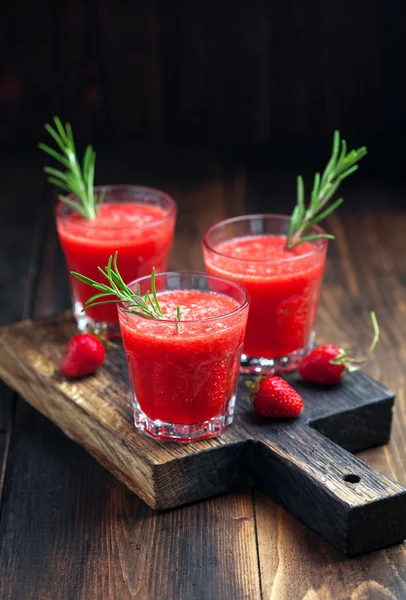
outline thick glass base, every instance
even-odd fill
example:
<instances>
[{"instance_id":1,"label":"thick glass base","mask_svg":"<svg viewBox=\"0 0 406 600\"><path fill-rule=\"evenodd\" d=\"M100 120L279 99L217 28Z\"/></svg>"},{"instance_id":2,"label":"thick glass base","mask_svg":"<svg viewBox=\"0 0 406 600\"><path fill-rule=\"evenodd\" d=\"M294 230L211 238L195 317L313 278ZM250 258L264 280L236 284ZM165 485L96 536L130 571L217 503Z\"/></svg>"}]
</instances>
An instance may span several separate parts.
<instances>
[{"instance_id":1,"label":"thick glass base","mask_svg":"<svg viewBox=\"0 0 406 600\"><path fill-rule=\"evenodd\" d=\"M98 333L102 332L109 339L121 338L119 322L109 323L111 322L101 322L95 321L86 315L86 313L82 311L82 305L80 302L76 301L73 306L73 314L79 330L83 333Z\"/></svg>"},{"instance_id":2,"label":"thick glass base","mask_svg":"<svg viewBox=\"0 0 406 600\"><path fill-rule=\"evenodd\" d=\"M287 372L295 370L303 358L307 355L314 345L315 335L315 331L313 331L307 345L303 348L295 351L287 355L270 359L268 358L247 356L246 354L242 354L240 366L240 372L244 374L276 374L279 372Z\"/></svg>"},{"instance_id":3,"label":"thick glass base","mask_svg":"<svg viewBox=\"0 0 406 600\"><path fill-rule=\"evenodd\" d=\"M141 411L137 403L133 405L135 427L147 435L156 439L186 443L216 437L220 435L228 425L230 425L233 419L233 411L224 416L220 416L203 422L191 424L187 424L168 423L163 421L151 419Z\"/></svg>"}]
</instances>

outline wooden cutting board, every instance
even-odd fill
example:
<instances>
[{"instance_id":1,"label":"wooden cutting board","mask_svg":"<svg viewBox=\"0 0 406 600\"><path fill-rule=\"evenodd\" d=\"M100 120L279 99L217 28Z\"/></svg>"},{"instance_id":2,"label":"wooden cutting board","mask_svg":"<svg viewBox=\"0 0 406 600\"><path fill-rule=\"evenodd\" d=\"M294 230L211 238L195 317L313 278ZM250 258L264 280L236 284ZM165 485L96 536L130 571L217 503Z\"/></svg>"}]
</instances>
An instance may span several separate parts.
<instances>
[{"instance_id":1,"label":"wooden cutting board","mask_svg":"<svg viewBox=\"0 0 406 600\"><path fill-rule=\"evenodd\" d=\"M400 542L406 538L406 489L350 454L389 441L394 394L362 372L351 374L339 385L328 388L310 386L293 374L286 377L305 399L305 410L299 419L292 421L270 421L261 418L250 409L248 393L241 380L234 424L219 438L186 445L153 440L138 432L133 425L126 361L122 348L112 351L98 374L76 382L67 382L59 372L58 367L66 342L76 331L70 312L42 321L26 321L0 329L0 377L34 407L50 419L71 438L80 444L114 475L154 509L166 509L249 486L258 487L347 555L356 555Z\"/></svg>"}]
</instances>

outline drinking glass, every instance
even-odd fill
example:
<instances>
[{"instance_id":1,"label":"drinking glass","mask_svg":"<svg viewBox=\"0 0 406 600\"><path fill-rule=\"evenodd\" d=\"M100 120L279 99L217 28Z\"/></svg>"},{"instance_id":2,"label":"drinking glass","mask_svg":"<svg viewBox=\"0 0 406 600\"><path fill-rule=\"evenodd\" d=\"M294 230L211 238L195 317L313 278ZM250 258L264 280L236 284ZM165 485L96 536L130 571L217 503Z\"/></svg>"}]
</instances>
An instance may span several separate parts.
<instances>
[{"instance_id":1,"label":"drinking glass","mask_svg":"<svg viewBox=\"0 0 406 600\"><path fill-rule=\"evenodd\" d=\"M314 340L314 327L327 251L327 239L319 239L302 243L292 250L285 249L290 217L283 215L260 214L243 216L222 221L209 229L203 238L203 252L207 272L229 278L241 284L248 290L251 300L241 366L242 373L286 371L294 369L309 350ZM316 225L309 233L316 234L325 233Z\"/></svg>"},{"instance_id":2,"label":"drinking glass","mask_svg":"<svg viewBox=\"0 0 406 600\"><path fill-rule=\"evenodd\" d=\"M158 273L167 270L167 258L172 242L176 216L176 205L173 199L162 191L144 187L124 185L108 185L94 188L95 193L102 194L103 200L95 220L86 220L64 203L59 202L56 208L56 220L59 237L65 255L68 271L76 271L94 280L104 283L104 279L97 266L105 266L110 255L118 251L120 270L125 283L151 273L153 265ZM85 303L95 292L89 286L75 278L70 277L70 283L74 316L81 331L105 329L109 337L119 336L119 322L116 304L101 304L82 312Z\"/></svg>"},{"instance_id":3,"label":"drinking glass","mask_svg":"<svg viewBox=\"0 0 406 600\"><path fill-rule=\"evenodd\" d=\"M169 312L175 316L177 304L182 306L181 321L151 319L125 311L125 305L119 304L119 315L122 339L127 357L130 378L133 395L134 421L137 428L156 438L185 442L218 436L232 422L238 382L240 360L248 312L249 300L246 290L237 283L223 278L200 273L174 272L157 275L155 281L159 301L165 314ZM151 276L132 281L130 288L136 290L139 284L142 295L151 289Z\"/></svg>"}]
</instances>

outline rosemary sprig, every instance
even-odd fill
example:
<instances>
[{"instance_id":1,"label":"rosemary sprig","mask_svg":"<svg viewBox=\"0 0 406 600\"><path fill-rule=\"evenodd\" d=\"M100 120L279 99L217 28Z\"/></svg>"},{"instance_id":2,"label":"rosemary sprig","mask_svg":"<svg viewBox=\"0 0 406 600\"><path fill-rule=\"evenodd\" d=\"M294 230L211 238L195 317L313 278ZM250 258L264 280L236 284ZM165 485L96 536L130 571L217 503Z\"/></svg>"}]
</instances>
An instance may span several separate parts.
<instances>
[{"instance_id":1,"label":"rosemary sprig","mask_svg":"<svg viewBox=\"0 0 406 600\"><path fill-rule=\"evenodd\" d=\"M54 116L54 127L47 123L45 128L55 142L60 152L43 143L39 143L38 147L64 166L64 171L48 166L43 167L48 176L47 180L69 194L73 194L71 198L61 193L58 198L79 213L84 219L91 220L96 219L98 206L103 201L103 193L95 194L93 187L96 154L91 145L87 146L84 154L83 161L81 166L77 157L76 149L70 122L63 125L60 119Z\"/></svg>"},{"instance_id":2,"label":"rosemary sprig","mask_svg":"<svg viewBox=\"0 0 406 600\"><path fill-rule=\"evenodd\" d=\"M347 143L343 138L340 142L340 133L336 129L334 133L332 153L322 175L318 173L315 174L313 187L309 204L306 209L304 198L304 184L301 176L297 176L297 203L291 217L287 238L286 248L291 249L303 242L323 238L335 239L332 234L317 234L303 235L315 225L327 217L341 205L344 199L340 198L325 208L337 190L343 180L360 168L357 164L367 153L366 147L362 147L357 150L352 150L347 153Z\"/></svg>"},{"instance_id":3,"label":"rosemary sprig","mask_svg":"<svg viewBox=\"0 0 406 600\"><path fill-rule=\"evenodd\" d=\"M71 275L83 282L95 288L99 292L87 300L83 310L102 304L115 303L124 303L123 311L129 313L152 319L161 320L165 318L158 299L155 282L155 267L152 268L151 279L151 291L147 291L142 297L139 284L137 291L130 289L123 280L117 266L117 259L118 253L116 250L115 254L110 256L104 271L100 266L98 269L103 276L107 279L109 285L98 282L76 272L71 272ZM181 309L178 305L175 320L177 333L180 329L178 323L181 319ZM110 296L115 296L114 300Z\"/></svg>"}]
</instances>

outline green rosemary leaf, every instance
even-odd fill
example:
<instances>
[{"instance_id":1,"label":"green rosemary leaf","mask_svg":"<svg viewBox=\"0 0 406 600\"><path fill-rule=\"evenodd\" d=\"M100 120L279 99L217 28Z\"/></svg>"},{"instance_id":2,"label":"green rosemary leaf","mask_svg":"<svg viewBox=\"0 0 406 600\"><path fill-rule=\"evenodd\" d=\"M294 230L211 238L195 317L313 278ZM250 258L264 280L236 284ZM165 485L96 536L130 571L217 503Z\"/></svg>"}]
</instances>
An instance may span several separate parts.
<instances>
[{"instance_id":1,"label":"green rosemary leaf","mask_svg":"<svg viewBox=\"0 0 406 600\"><path fill-rule=\"evenodd\" d=\"M70 164L68 160L62 156L53 149L47 145L39 142L38 146L40 149L47 153L51 156L56 160L63 164L66 168L70 168Z\"/></svg>"},{"instance_id":2,"label":"green rosemary leaf","mask_svg":"<svg viewBox=\"0 0 406 600\"><path fill-rule=\"evenodd\" d=\"M342 180L338 179L332 183L328 183L322 191L318 199L317 211L324 207L336 192Z\"/></svg>"},{"instance_id":3,"label":"green rosemary leaf","mask_svg":"<svg viewBox=\"0 0 406 600\"><path fill-rule=\"evenodd\" d=\"M66 123L65 127L66 131L65 133L66 139L66 143L71 146L73 153L76 153L75 144L72 129L70 123ZM63 128L62 124L58 118L58 120L60 124L60 126L63 132Z\"/></svg>"},{"instance_id":4,"label":"green rosemary leaf","mask_svg":"<svg viewBox=\"0 0 406 600\"><path fill-rule=\"evenodd\" d=\"M120 287L124 290L127 286L123 280L121 275L118 269L117 264L118 251L116 251L114 255L112 260L113 266L113 271L115 274ZM139 296L142 294L138 293L137 295ZM109 259L109 264L111 264L111 262ZM138 284L138 289L140 289L140 287Z\"/></svg>"},{"instance_id":5,"label":"green rosemary leaf","mask_svg":"<svg viewBox=\"0 0 406 600\"><path fill-rule=\"evenodd\" d=\"M155 316L155 314L148 304L146 304L146 303L142 297L135 297L130 301L129 299L127 302L127 306L126 308L130 310L132 308L140 309L145 312L145 314L154 318L160 318Z\"/></svg>"},{"instance_id":6,"label":"green rosemary leaf","mask_svg":"<svg viewBox=\"0 0 406 600\"><path fill-rule=\"evenodd\" d=\"M88 181L89 167L91 159L92 153L92 146L88 145L86 148L85 153L83 159L82 171L84 175L84 182L87 187Z\"/></svg>"},{"instance_id":7,"label":"green rosemary leaf","mask_svg":"<svg viewBox=\"0 0 406 600\"><path fill-rule=\"evenodd\" d=\"M335 239L335 236L331 234L312 234L301 238L301 241L310 241L320 239Z\"/></svg>"},{"instance_id":8,"label":"green rosemary leaf","mask_svg":"<svg viewBox=\"0 0 406 600\"><path fill-rule=\"evenodd\" d=\"M122 276L118 274L110 268L108 270L106 269L107 274L108 272L108 276L112 283L114 287L118 290L122 290L126 287L121 277Z\"/></svg>"},{"instance_id":9,"label":"green rosemary leaf","mask_svg":"<svg viewBox=\"0 0 406 600\"><path fill-rule=\"evenodd\" d=\"M345 171L347 169L352 166L359 161L363 157L367 154L367 150L366 147L361 147L361 148L355 151L355 150L348 154L344 159L341 166L341 172Z\"/></svg>"},{"instance_id":10,"label":"green rosemary leaf","mask_svg":"<svg viewBox=\"0 0 406 600\"><path fill-rule=\"evenodd\" d=\"M313 188L312 190L309 211L313 211L317 204L320 186L320 173L318 172L315 174Z\"/></svg>"},{"instance_id":11,"label":"green rosemary leaf","mask_svg":"<svg viewBox=\"0 0 406 600\"><path fill-rule=\"evenodd\" d=\"M296 206L292 214L291 219L289 225L288 235L288 239L292 237L294 232L298 227L298 218L299 208L300 207Z\"/></svg>"},{"instance_id":12,"label":"green rosemary leaf","mask_svg":"<svg viewBox=\"0 0 406 600\"><path fill-rule=\"evenodd\" d=\"M295 248L303 242L308 241L313 241L319 239L335 239L335 236L331 234L312 234L307 236L303 236L295 243L289 248L291 249Z\"/></svg>"},{"instance_id":13,"label":"green rosemary leaf","mask_svg":"<svg viewBox=\"0 0 406 600\"><path fill-rule=\"evenodd\" d=\"M155 317L149 314L147 314L144 312L137 310L133 307L127 308L124 307L120 309L123 311L123 312L139 316L145 318L153 319L157 317Z\"/></svg>"},{"instance_id":14,"label":"green rosemary leaf","mask_svg":"<svg viewBox=\"0 0 406 600\"><path fill-rule=\"evenodd\" d=\"M176 323L176 332L179 333L179 323L181 320L181 310L179 305L177 308L177 310L175 319Z\"/></svg>"},{"instance_id":15,"label":"green rosemary leaf","mask_svg":"<svg viewBox=\"0 0 406 600\"><path fill-rule=\"evenodd\" d=\"M304 218L305 209L304 196L304 187L303 178L299 175L297 178L297 197L298 215L298 219L301 220Z\"/></svg>"},{"instance_id":16,"label":"green rosemary leaf","mask_svg":"<svg viewBox=\"0 0 406 600\"><path fill-rule=\"evenodd\" d=\"M71 192L72 197L76 203L80 205L81 206L83 211L87 214L88 213L87 206L83 200L83 196L82 189L77 187L76 186L76 185L71 182L68 177L67 187Z\"/></svg>"},{"instance_id":17,"label":"green rosemary leaf","mask_svg":"<svg viewBox=\"0 0 406 600\"><path fill-rule=\"evenodd\" d=\"M110 255L106 268L106 272L105 276L110 278L112 270L111 267L113 260L113 255ZM99 267L98 268L103 274L103 270Z\"/></svg>"},{"instance_id":18,"label":"green rosemary leaf","mask_svg":"<svg viewBox=\"0 0 406 600\"><path fill-rule=\"evenodd\" d=\"M347 144L345 139L341 140L341 151L339 159L338 158L337 168L340 168L347 154Z\"/></svg>"},{"instance_id":19,"label":"green rosemary leaf","mask_svg":"<svg viewBox=\"0 0 406 600\"><path fill-rule=\"evenodd\" d=\"M88 304L92 303L97 300L99 300L104 297L111 297L111 293L110 291L108 292L104 292L93 296L86 301L86 304ZM112 300L110 301L119 302L118 298L114 300Z\"/></svg>"},{"instance_id":20,"label":"green rosemary leaf","mask_svg":"<svg viewBox=\"0 0 406 600\"><path fill-rule=\"evenodd\" d=\"M83 161L84 184L88 198L93 195L94 178L95 160L96 154L93 150L92 146L88 145L86 149L85 154ZM99 205L99 198L95 197L94 199L95 207Z\"/></svg>"},{"instance_id":21,"label":"green rosemary leaf","mask_svg":"<svg viewBox=\"0 0 406 600\"><path fill-rule=\"evenodd\" d=\"M294 248L302 242L321 237L332 238L326 234L318 234L318 236L302 236L313 226L337 209L342 202L341 198L327 207L343 180L359 169L358 162L368 153L365 146L347 153L347 145L345 140L340 140L339 131L334 132L332 151L330 158L322 174L316 173L308 207L305 207L304 194L304 183L299 175L297 182L297 203L292 214L289 225L286 245L287 249Z\"/></svg>"},{"instance_id":22,"label":"green rosemary leaf","mask_svg":"<svg viewBox=\"0 0 406 600\"><path fill-rule=\"evenodd\" d=\"M55 131L50 124L47 123L43 126L46 130L51 136L63 152L65 151L66 142L64 140L60 135L58 135L57 131Z\"/></svg>"},{"instance_id":23,"label":"green rosemary leaf","mask_svg":"<svg viewBox=\"0 0 406 600\"><path fill-rule=\"evenodd\" d=\"M84 218L86 218L86 215L81 205L76 202L73 201L69 198L59 193L58 198L59 200L64 203L71 207L71 208L77 212ZM61 187L63 186L58 186Z\"/></svg>"},{"instance_id":24,"label":"green rosemary leaf","mask_svg":"<svg viewBox=\"0 0 406 600\"><path fill-rule=\"evenodd\" d=\"M324 211L313 218L311 222L311 226L315 225L323 220L333 212L342 204L344 198L340 198L332 204Z\"/></svg>"},{"instance_id":25,"label":"green rosemary leaf","mask_svg":"<svg viewBox=\"0 0 406 600\"><path fill-rule=\"evenodd\" d=\"M66 185L60 180L51 176L47 178L47 181L52 184L53 184L58 187L62 190L69 192L69 189L67 185ZM75 204L75 208L77 206L81 206L73 202ZM64 198L66 197L62 195L63 199Z\"/></svg>"},{"instance_id":26,"label":"green rosemary leaf","mask_svg":"<svg viewBox=\"0 0 406 600\"><path fill-rule=\"evenodd\" d=\"M359 169L359 165L355 165L351 167L347 169L347 170L340 174L339 179L340 177L340 182L353 173Z\"/></svg>"},{"instance_id":27,"label":"green rosemary leaf","mask_svg":"<svg viewBox=\"0 0 406 600\"><path fill-rule=\"evenodd\" d=\"M84 307L82 310L82 312L90 308L92 308L95 306L113 303L116 304L122 302L118 299L111 299L113 300L108 300L93 302L90 303L89 301L86 302Z\"/></svg>"},{"instance_id":28,"label":"green rosemary leaf","mask_svg":"<svg viewBox=\"0 0 406 600\"><path fill-rule=\"evenodd\" d=\"M54 123L63 142L63 146L69 145L70 140L68 136L66 130L67 131L69 127L70 130L70 125L67 123L65 127L66 132L59 117L55 116L54 117ZM51 128L51 125L47 127Z\"/></svg>"},{"instance_id":29,"label":"green rosemary leaf","mask_svg":"<svg viewBox=\"0 0 406 600\"><path fill-rule=\"evenodd\" d=\"M75 210L82 210L81 205L77 203L78 202L72 200L68 197L62 194L57 195L58 199L69 205ZM64 189L64 187L60 185L60 189Z\"/></svg>"},{"instance_id":30,"label":"green rosemary leaf","mask_svg":"<svg viewBox=\"0 0 406 600\"><path fill-rule=\"evenodd\" d=\"M83 282L93 287L102 291L109 291L110 289L107 285L96 282L93 280L77 272L71 271L71 275Z\"/></svg>"},{"instance_id":31,"label":"green rosemary leaf","mask_svg":"<svg viewBox=\"0 0 406 600\"><path fill-rule=\"evenodd\" d=\"M121 285L123 289L127 286L126 285L121 276L121 275L118 270L117 263L118 251L116 251L115 254L110 256L108 262L108 269L109 273L114 272L119 282L119 285ZM111 265L113 265L113 269L111 269Z\"/></svg>"},{"instance_id":32,"label":"green rosemary leaf","mask_svg":"<svg viewBox=\"0 0 406 600\"><path fill-rule=\"evenodd\" d=\"M164 316L158 301L156 289L155 280L155 267L152 268L151 279L151 287L152 293L156 308L162 317ZM180 310L180 307L177 308Z\"/></svg>"},{"instance_id":33,"label":"green rosemary leaf","mask_svg":"<svg viewBox=\"0 0 406 600\"><path fill-rule=\"evenodd\" d=\"M331 156L329 161L323 173L322 180L322 187L328 179L330 173L335 169L337 161L338 153L340 146L340 133L336 130L333 137L333 144Z\"/></svg>"},{"instance_id":34,"label":"green rosemary leaf","mask_svg":"<svg viewBox=\"0 0 406 600\"><path fill-rule=\"evenodd\" d=\"M154 313L155 311L162 317L160 309L158 309L154 302L152 293L151 292L147 292L147 293L144 297L146 304Z\"/></svg>"},{"instance_id":35,"label":"green rosemary leaf","mask_svg":"<svg viewBox=\"0 0 406 600\"><path fill-rule=\"evenodd\" d=\"M123 289L120 285L120 283L116 281L116 275L110 271L109 273L106 268L106 272L109 274L107 276L110 282L111 288L114 292L115 293L119 293L117 294L123 293Z\"/></svg>"},{"instance_id":36,"label":"green rosemary leaf","mask_svg":"<svg viewBox=\"0 0 406 600\"><path fill-rule=\"evenodd\" d=\"M55 168L46 166L43 169L46 174L52 175L66 182L67 181L67 177L66 174L59 170Z\"/></svg>"}]
</instances>

